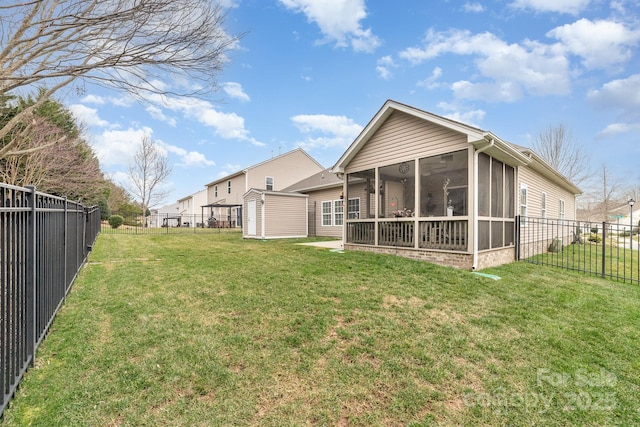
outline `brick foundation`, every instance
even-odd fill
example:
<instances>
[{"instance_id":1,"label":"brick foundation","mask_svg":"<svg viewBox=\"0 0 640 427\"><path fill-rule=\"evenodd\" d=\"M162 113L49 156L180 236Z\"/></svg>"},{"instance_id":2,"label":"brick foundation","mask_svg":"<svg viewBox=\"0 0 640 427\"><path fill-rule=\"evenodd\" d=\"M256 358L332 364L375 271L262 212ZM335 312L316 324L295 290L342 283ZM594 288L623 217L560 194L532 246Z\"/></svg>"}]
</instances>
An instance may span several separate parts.
<instances>
[{"instance_id":1,"label":"brick foundation","mask_svg":"<svg viewBox=\"0 0 640 427\"><path fill-rule=\"evenodd\" d=\"M346 243L343 249L352 250L356 250L382 254L394 255L417 260L430 262L439 265L468 270L471 270L473 265L473 256L469 253L460 253L409 248L391 247L384 247L369 245L358 245ZM515 258L515 249L512 247L480 252L478 256L478 270L513 262Z\"/></svg>"}]
</instances>

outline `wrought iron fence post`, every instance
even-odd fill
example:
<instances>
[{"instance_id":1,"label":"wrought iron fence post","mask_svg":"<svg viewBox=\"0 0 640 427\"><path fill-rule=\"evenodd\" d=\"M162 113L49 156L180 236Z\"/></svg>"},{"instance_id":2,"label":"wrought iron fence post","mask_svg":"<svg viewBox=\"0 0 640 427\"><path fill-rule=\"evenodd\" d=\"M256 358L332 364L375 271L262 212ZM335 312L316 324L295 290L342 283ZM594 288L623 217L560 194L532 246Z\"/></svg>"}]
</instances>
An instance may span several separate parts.
<instances>
[{"instance_id":1,"label":"wrought iron fence post","mask_svg":"<svg viewBox=\"0 0 640 427\"><path fill-rule=\"evenodd\" d=\"M520 220L521 216L517 215L515 219L515 260L520 260L520 245L521 235Z\"/></svg>"},{"instance_id":2,"label":"wrought iron fence post","mask_svg":"<svg viewBox=\"0 0 640 427\"><path fill-rule=\"evenodd\" d=\"M601 263L602 267L602 272L601 274L603 278L605 277L606 259L605 261L606 247L606 234L607 236L606 227L606 222L602 222L602 259Z\"/></svg>"},{"instance_id":3,"label":"wrought iron fence post","mask_svg":"<svg viewBox=\"0 0 640 427\"><path fill-rule=\"evenodd\" d=\"M29 361L29 366L34 366L37 335L36 330L37 326L36 321L37 303L36 298L37 293L36 289L37 251L36 245L37 237L37 222L36 207L37 201L36 188L33 186L27 186L28 192L25 193L26 202L30 210L28 214L28 232L26 238L26 254L27 258L26 262L27 270L25 297L26 348L26 354Z\"/></svg>"}]
</instances>

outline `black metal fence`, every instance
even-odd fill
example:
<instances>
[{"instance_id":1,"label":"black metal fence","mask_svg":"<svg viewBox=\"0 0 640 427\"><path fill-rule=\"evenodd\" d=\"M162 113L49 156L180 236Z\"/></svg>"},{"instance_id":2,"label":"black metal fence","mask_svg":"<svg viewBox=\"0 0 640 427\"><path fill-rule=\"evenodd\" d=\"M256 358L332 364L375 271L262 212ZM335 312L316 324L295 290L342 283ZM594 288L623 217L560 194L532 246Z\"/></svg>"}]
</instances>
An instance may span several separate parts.
<instances>
[{"instance_id":1,"label":"black metal fence","mask_svg":"<svg viewBox=\"0 0 640 427\"><path fill-rule=\"evenodd\" d=\"M532 263L548 265L565 269L574 270L620 281L640 284L640 258L638 228L622 222L595 222L523 217L517 217L516 229L519 234L516 257L520 260L525 260Z\"/></svg>"},{"instance_id":2,"label":"black metal fence","mask_svg":"<svg viewBox=\"0 0 640 427\"><path fill-rule=\"evenodd\" d=\"M36 349L44 338L59 308L65 299L100 230L100 212L98 208L89 208L62 198L38 192L33 188L16 187L0 183L0 343L0 388L2 392L0 404L0 415L4 411L28 367L33 365Z\"/></svg>"},{"instance_id":3,"label":"black metal fence","mask_svg":"<svg viewBox=\"0 0 640 427\"><path fill-rule=\"evenodd\" d=\"M108 234L169 234L202 233L221 232L225 230L231 230L240 231L241 229L236 217L234 216L230 218L226 216L224 218L208 217L201 215L192 215L152 214L147 216L137 215L124 215L116 213L108 219L102 220L100 224L101 228L101 233ZM113 217L118 216L121 218L114 223Z\"/></svg>"}]
</instances>

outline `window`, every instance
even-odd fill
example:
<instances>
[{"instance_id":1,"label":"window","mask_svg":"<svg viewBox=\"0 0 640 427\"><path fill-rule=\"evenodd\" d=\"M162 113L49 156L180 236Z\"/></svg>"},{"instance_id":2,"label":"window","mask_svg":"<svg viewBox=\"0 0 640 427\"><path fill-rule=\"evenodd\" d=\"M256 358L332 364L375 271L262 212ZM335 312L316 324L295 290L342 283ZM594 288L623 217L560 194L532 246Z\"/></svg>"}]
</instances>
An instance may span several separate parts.
<instances>
[{"instance_id":1,"label":"window","mask_svg":"<svg viewBox=\"0 0 640 427\"><path fill-rule=\"evenodd\" d=\"M330 201L323 201L322 204L322 226L331 226L332 224L332 202Z\"/></svg>"},{"instance_id":2,"label":"window","mask_svg":"<svg viewBox=\"0 0 640 427\"><path fill-rule=\"evenodd\" d=\"M227 184L227 188L228 186L227 190L228 194L231 194L231 180L229 180Z\"/></svg>"},{"instance_id":3,"label":"window","mask_svg":"<svg viewBox=\"0 0 640 427\"><path fill-rule=\"evenodd\" d=\"M547 213L546 202L546 193L542 192L544 193L541 193L541 212L542 224L546 224Z\"/></svg>"},{"instance_id":4,"label":"window","mask_svg":"<svg viewBox=\"0 0 640 427\"><path fill-rule=\"evenodd\" d=\"M520 214L523 218L527 216L527 188L526 184L521 184L520 193Z\"/></svg>"},{"instance_id":5,"label":"window","mask_svg":"<svg viewBox=\"0 0 640 427\"><path fill-rule=\"evenodd\" d=\"M348 199L347 206L347 219L359 219L360 217L360 198L351 198L353 199Z\"/></svg>"},{"instance_id":6,"label":"window","mask_svg":"<svg viewBox=\"0 0 640 427\"><path fill-rule=\"evenodd\" d=\"M266 177L265 184L265 189L268 191L273 191L274 189L274 178L272 177Z\"/></svg>"},{"instance_id":7,"label":"window","mask_svg":"<svg viewBox=\"0 0 640 427\"><path fill-rule=\"evenodd\" d=\"M343 225L344 211L343 201L341 200L335 200L334 203L334 221L333 225L338 226L339 226Z\"/></svg>"},{"instance_id":8,"label":"window","mask_svg":"<svg viewBox=\"0 0 640 427\"><path fill-rule=\"evenodd\" d=\"M214 197L217 198L218 196L218 186L216 186L218 185L214 186Z\"/></svg>"},{"instance_id":9,"label":"window","mask_svg":"<svg viewBox=\"0 0 640 427\"><path fill-rule=\"evenodd\" d=\"M559 218L560 220L564 220L565 218L565 201L561 199L559 201Z\"/></svg>"}]
</instances>

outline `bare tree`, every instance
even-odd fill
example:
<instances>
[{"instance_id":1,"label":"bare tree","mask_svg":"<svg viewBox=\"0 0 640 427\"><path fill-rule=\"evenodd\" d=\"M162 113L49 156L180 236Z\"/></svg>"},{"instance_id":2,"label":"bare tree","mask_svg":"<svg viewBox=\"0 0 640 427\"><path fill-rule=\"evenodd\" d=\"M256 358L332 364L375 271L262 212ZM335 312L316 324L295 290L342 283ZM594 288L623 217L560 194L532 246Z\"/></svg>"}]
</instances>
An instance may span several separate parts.
<instances>
[{"instance_id":1,"label":"bare tree","mask_svg":"<svg viewBox=\"0 0 640 427\"><path fill-rule=\"evenodd\" d=\"M573 137L572 134L563 123L554 126L550 126L543 130L539 133L533 147L536 152L548 163L576 185L580 186L590 175L589 157L584 147L580 146Z\"/></svg>"},{"instance_id":2,"label":"bare tree","mask_svg":"<svg viewBox=\"0 0 640 427\"><path fill-rule=\"evenodd\" d=\"M15 146L14 138L6 138L17 126L30 123L33 111L59 89L79 79L89 80L124 90L140 97L153 93L160 94L194 95L207 93L216 89L216 77L226 61L226 53L237 41L239 37L230 37L223 28L225 15L219 5L209 0L67 0L25 0L0 3L0 96L5 97L19 88L39 86L48 87L35 104L23 110L0 128L0 158L21 153ZM168 82L178 75L185 76L197 81L189 89L175 90Z\"/></svg>"},{"instance_id":3,"label":"bare tree","mask_svg":"<svg viewBox=\"0 0 640 427\"><path fill-rule=\"evenodd\" d=\"M582 213L582 219L591 221L595 220L602 221L609 221L610 214L622 205L621 198L620 185L618 180L612 175L606 164L602 163L598 171L590 181L590 187L580 201Z\"/></svg>"},{"instance_id":4,"label":"bare tree","mask_svg":"<svg viewBox=\"0 0 640 427\"><path fill-rule=\"evenodd\" d=\"M171 168L168 163L168 159L163 155L155 143L148 135L142 138L141 144L134 157L133 162L129 167L129 176L131 183L130 193L139 201L144 215L147 209L160 203L167 197L168 191L162 191L158 186L171 174Z\"/></svg>"}]
</instances>

